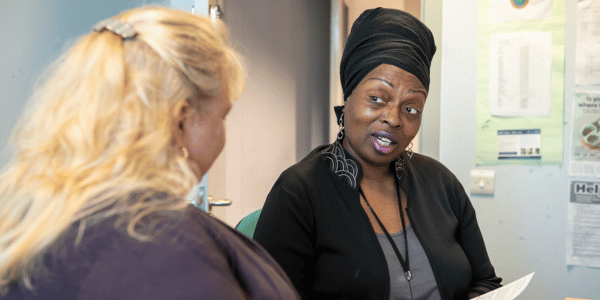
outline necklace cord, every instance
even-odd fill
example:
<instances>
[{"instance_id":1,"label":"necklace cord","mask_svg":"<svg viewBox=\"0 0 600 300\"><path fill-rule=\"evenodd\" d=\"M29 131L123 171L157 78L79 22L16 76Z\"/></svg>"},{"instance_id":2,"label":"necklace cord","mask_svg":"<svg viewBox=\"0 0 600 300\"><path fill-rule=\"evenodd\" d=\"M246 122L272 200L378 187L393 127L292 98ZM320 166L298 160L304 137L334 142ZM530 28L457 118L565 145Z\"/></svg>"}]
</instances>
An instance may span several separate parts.
<instances>
[{"instance_id":1,"label":"necklace cord","mask_svg":"<svg viewBox=\"0 0 600 300\"><path fill-rule=\"evenodd\" d=\"M401 265L404 271L404 275L408 283L411 299L414 299L411 282L412 276L410 271L408 251L408 243L407 238L406 227L404 219L404 214L402 209L401 196L399 190L398 183L396 180L396 191L399 204L404 240L405 240L405 251L406 261L404 260L399 251L396 244L393 240L389 233L372 208L365 195L362 189L359 184L359 191L365 202L377 221L393 248L395 253L398 258Z\"/></svg>"},{"instance_id":2,"label":"necklace cord","mask_svg":"<svg viewBox=\"0 0 600 300\"><path fill-rule=\"evenodd\" d=\"M361 187L359 185L359 191L365 202L383 231L393 248L395 253L398 258L405 273L405 277L409 283L412 277L410 270L408 251L408 243L405 223L403 210L402 208L401 197L397 180L397 178L395 178L396 191L401 218L403 234L405 242L405 253L406 261L402 256L396 244L393 240L389 233L372 208L365 195ZM412 289L411 292L412 295Z\"/></svg>"}]
</instances>

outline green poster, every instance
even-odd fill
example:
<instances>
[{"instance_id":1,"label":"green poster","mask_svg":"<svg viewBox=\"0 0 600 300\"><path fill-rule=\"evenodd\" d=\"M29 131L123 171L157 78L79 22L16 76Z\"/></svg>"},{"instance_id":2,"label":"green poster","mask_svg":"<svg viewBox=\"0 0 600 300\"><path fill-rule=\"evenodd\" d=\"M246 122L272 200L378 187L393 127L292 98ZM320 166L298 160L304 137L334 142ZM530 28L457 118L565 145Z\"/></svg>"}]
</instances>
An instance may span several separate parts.
<instances>
[{"instance_id":1,"label":"green poster","mask_svg":"<svg viewBox=\"0 0 600 300\"><path fill-rule=\"evenodd\" d=\"M477 72L476 161L478 165L562 165L563 137L564 80L564 68L565 0L538 1L533 7L529 1L503 0L478 0L478 53Z\"/></svg>"}]
</instances>

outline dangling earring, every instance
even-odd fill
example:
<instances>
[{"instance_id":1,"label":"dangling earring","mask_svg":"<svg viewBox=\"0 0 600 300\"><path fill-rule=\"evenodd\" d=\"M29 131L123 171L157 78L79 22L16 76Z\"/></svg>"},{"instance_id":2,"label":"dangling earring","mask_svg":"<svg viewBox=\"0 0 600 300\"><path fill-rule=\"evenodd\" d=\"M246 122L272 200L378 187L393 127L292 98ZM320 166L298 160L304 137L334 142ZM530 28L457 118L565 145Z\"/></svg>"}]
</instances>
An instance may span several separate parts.
<instances>
[{"instance_id":1,"label":"dangling earring","mask_svg":"<svg viewBox=\"0 0 600 300\"><path fill-rule=\"evenodd\" d=\"M411 159L414 153L412 149L413 145L413 143L411 142L407 150L407 155L409 158L410 159Z\"/></svg>"},{"instance_id":2,"label":"dangling earring","mask_svg":"<svg viewBox=\"0 0 600 300\"><path fill-rule=\"evenodd\" d=\"M182 147L183 157L186 161L188 159L189 155L189 153L186 147Z\"/></svg>"},{"instance_id":3,"label":"dangling earring","mask_svg":"<svg viewBox=\"0 0 600 300\"><path fill-rule=\"evenodd\" d=\"M344 136L344 128L345 128L343 124L344 122L344 112L342 112L338 121L338 130L339 130L337 135L337 139L341 141Z\"/></svg>"},{"instance_id":4,"label":"dangling earring","mask_svg":"<svg viewBox=\"0 0 600 300\"><path fill-rule=\"evenodd\" d=\"M396 175L398 179L401 179L402 173L404 169L404 165L403 161L402 156L398 156L398 157L395 162L395 167Z\"/></svg>"}]
</instances>

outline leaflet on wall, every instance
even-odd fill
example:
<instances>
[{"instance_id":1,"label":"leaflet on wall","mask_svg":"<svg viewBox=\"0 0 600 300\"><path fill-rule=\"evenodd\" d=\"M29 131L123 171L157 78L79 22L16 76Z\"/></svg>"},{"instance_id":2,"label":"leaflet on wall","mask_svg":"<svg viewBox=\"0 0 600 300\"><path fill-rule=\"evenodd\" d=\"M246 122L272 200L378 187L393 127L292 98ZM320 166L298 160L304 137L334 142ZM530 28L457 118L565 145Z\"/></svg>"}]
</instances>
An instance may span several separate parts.
<instances>
[{"instance_id":1,"label":"leaflet on wall","mask_svg":"<svg viewBox=\"0 0 600 300\"><path fill-rule=\"evenodd\" d=\"M574 176L600 177L600 92L588 92L584 93L576 93L573 103L572 114L573 126L571 138L571 156L569 170L569 175Z\"/></svg>"},{"instance_id":2,"label":"leaflet on wall","mask_svg":"<svg viewBox=\"0 0 600 300\"><path fill-rule=\"evenodd\" d=\"M518 129L514 130L498 130L498 160L517 159L541 159L541 129Z\"/></svg>"},{"instance_id":3,"label":"leaflet on wall","mask_svg":"<svg viewBox=\"0 0 600 300\"><path fill-rule=\"evenodd\" d=\"M497 289L475 298L470 299L472 300L512 300L521 294L521 293L528 285L535 272L529 274L502 287Z\"/></svg>"},{"instance_id":4,"label":"leaflet on wall","mask_svg":"<svg viewBox=\"0 0 600 300\"><path fill-rule=\"evenodd\" d=\"M600 229L600 195L600 181L572 181L570 189L570 200L568 210L568 221L566 261L568 265L574 265L592 267L600 267Z\"/></svg>"},{"instance_id":5,"label":"leaflet on wall","mask_svg":"<svg viewBox=\"0 0 600 300\"><path fill-rule=\"evenodd\" d=\"M600 0L579 0L577 6L577 28L576 51L576 69L575 80L577 85L600 85Z\"/></svg>"},{"instance_id":6,"label":"leaflet on wall","mask_svg":"<svg viewBox=\"0 0 600 300\"><path fill-rule=\"evenodd\" d=\"M550 116L551 90L552 40L552 32L546 32L533 32L499 33L490 35L490 67L489 90L489 102L491 115L505 117L536 116Z\"/></svg>"},{"instance_id":7,"label":"leaflet on wall","mask_svg":"<svg viewBox=\"0 0 600 300\"><path fill-rule=\"evenodd\" d=\"M493 23L513 21L520 21L540 19L548 19L552 17L552 0L490 0L490 22Z\"/></svg>"}]
</instances>

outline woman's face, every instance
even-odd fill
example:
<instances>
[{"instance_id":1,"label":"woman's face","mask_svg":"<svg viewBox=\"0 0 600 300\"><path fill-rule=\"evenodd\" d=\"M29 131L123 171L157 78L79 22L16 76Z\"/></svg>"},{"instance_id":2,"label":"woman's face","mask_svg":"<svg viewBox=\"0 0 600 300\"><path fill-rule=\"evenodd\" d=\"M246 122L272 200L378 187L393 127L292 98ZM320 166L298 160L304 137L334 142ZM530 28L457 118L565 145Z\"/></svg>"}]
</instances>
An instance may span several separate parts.
<instances>
[{"instance_id":1,"label":"woman's face","mask_svg":"<svg viewBox=\"0 0 600 300\"><path fill-rule=\"evenodd\" d=\"M427 92L422 83L413 75L395 66L382 64L366 75L347 99L344 110L345 139L343 141L343 147L363 165L380 166L387 166L404 151L418 132L420 125Z\"/></svg>"},{"instance_id":2,"label":"woman's face","mask_svg":"<svg viewBox=\"0 0 600 300\"><path fill-rule=\"evenodd\" d=\"M193 110L183 122L184 142L189 154L188 160L195 174L199 179L207 172L222 150L225 143L225 118L231 108L231 101L226 92L220 95L203 101L200 110Z\"/></svg>"}]
</instances>

